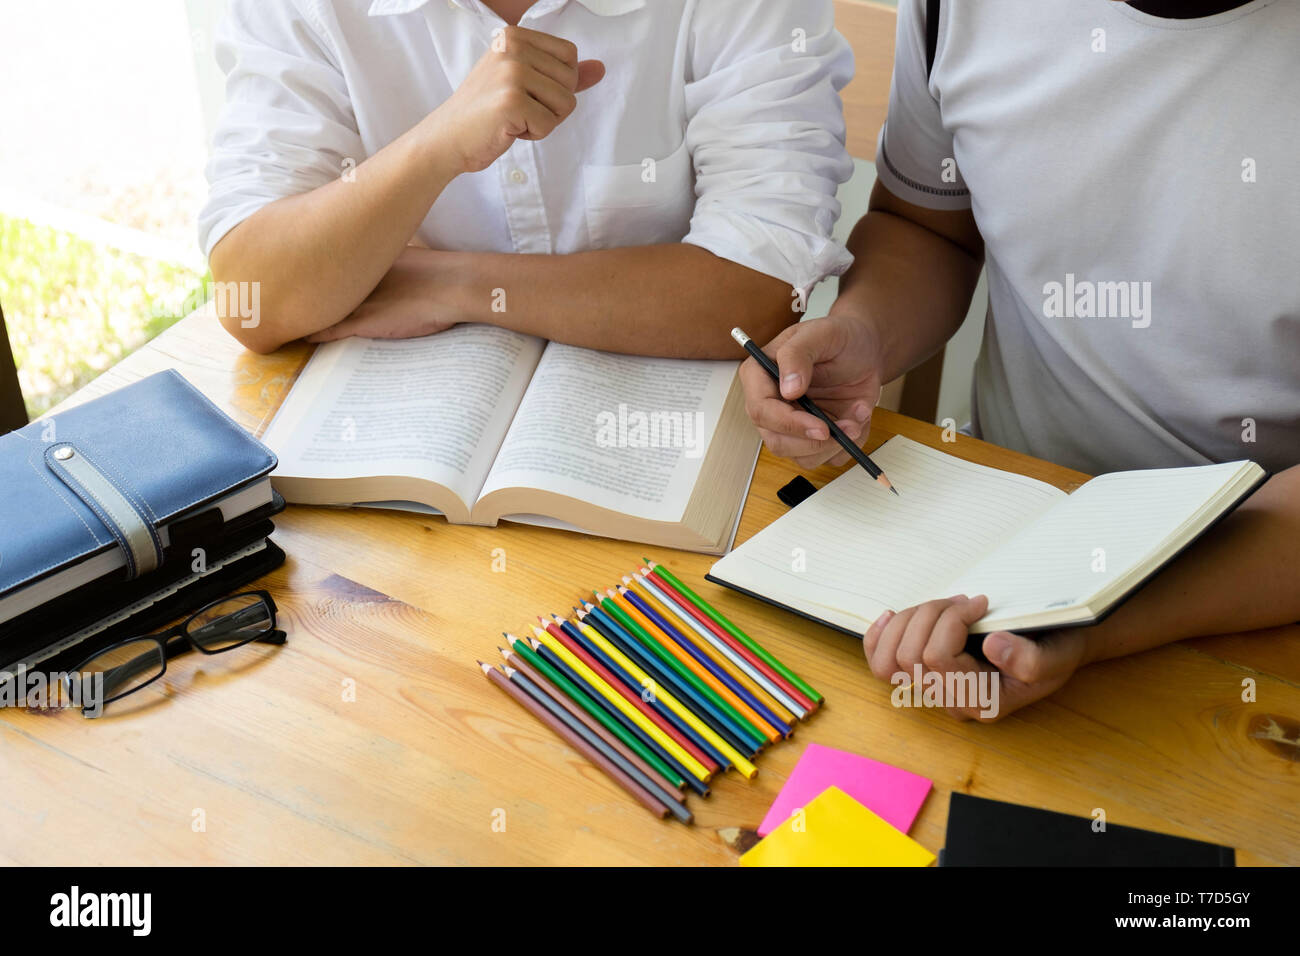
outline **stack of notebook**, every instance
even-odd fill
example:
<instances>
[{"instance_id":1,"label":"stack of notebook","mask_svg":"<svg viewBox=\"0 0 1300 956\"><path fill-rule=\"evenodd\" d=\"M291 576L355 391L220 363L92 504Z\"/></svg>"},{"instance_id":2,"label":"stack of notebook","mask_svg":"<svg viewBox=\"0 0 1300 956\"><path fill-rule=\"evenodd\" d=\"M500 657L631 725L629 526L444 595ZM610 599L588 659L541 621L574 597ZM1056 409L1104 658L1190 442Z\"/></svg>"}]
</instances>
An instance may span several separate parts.
<instances>
[{"instance_id":1,"label":"stack of notebook","mask_svg":"<svg viewBox=\"0 0 1300 956\"><path fill-rule=\"evenodd\" d=\"M276 458L174 371L165 371L0 437L0 673L61 664L120 639L143 634L230 592L284 562L284 553L270 541L271 517L285 506L269 482Z\"/></svg>"}]
</instances>

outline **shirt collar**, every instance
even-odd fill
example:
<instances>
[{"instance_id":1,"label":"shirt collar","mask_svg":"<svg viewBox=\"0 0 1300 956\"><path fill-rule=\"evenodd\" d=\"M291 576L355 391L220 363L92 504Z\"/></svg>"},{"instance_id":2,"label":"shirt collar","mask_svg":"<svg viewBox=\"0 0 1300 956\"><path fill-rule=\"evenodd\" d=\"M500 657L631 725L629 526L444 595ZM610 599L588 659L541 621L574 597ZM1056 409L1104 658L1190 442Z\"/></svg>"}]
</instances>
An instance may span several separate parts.
<instances>
[{"instance_id":1,"label":"shirt collar","mask_svg":"<svg viewBox=\"0 0 1300 956\"><path fill-rule=\"evenodd\" d=\"M616 16L631 12L645 6L647 0L576 0L593 13L600 16ZM368 10L368 15L377 16L408 13L425 5L431 0L373 0ZM463 9L468 9L464 0L446 0Z\"/></svg>"}]
</instances>

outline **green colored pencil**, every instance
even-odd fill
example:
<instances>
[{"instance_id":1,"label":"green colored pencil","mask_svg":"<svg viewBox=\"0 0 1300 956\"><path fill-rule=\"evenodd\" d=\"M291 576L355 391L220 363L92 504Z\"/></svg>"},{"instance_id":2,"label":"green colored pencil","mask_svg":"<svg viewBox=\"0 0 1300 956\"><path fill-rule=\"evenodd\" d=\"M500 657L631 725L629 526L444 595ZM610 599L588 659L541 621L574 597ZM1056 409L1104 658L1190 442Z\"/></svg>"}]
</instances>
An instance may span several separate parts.
<instances>
[{"instance_id":1,"label":"green colored pencil","mask_svg":"<svg viewBox=\"0 0 1300 956\"><path fill-rule=\"evenodd\" d=\"M819 704L823 703L823 696L810 686L699 596L681 581L665 565L643 558L649 568L660 574L685 597L693 602L699 610L751 650L756 655L812 700Z\"/></svg>"},{"instance_id":2,"label":"green colored pencil","mask_svg":"<svg viewBox=\"0 0 1300 956\"><path fill-rule=\"evenodd\" d=\"M709 701L728 721L732 733L748 743L750 753L757 753L768 741L740 714L711 688L686 667L622 609L609 595L594 591L598 600L598 605L616 618L622 625Z\"/></svg>"},{"instance_id":3,"label":"green colored pencil","mask_svg":"<svg viewBox=\"0 0 1300 956\"><path fill-rule=\"evenodd\" d=\"M603 710L593 704L587 694L545 660L524 641L503 632L513 652L518 654L590 715L598 721L666 779L679 787L684 786L686 781L655 754Z\"/></svg>"}]
</instances>

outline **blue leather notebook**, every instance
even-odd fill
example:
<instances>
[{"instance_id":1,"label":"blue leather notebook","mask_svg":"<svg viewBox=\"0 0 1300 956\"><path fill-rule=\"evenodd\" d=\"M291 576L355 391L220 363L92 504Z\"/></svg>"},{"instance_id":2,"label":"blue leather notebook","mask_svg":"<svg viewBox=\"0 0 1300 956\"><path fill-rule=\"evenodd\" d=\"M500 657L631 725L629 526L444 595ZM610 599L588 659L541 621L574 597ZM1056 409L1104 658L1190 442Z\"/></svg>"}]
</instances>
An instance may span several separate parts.
<instances>
[{"instance_id":1,"label":"blue leather notebook","mask_svg":"<svg viewBox=\"0 0 1300 956\"><path fill-rule=\"evenodd\" d=\"M173 370L167 370L0 437L0 624L92 581L112 580L129 581L149 574L165 562L175 523L216 508L222 523L274 506L275 499L268 476L277 463L274 455Z\"/></svg>"}]
</instances>

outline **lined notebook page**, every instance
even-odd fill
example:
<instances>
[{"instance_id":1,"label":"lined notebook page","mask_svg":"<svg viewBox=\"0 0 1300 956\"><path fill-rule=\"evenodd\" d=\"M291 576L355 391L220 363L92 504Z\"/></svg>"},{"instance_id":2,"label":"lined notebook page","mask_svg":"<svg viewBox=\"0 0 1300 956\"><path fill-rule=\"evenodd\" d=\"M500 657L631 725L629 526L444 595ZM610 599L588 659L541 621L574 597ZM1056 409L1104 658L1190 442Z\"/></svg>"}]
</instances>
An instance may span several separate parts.
<instances>
[{"instance_id":1,"label":"lined notebook page","mask_svg":"<svg viewBox=\"0 0 1300 956\"><path fill-rule=\"evenodd\" d=\"M897 497L877 485L860 467L851 469L718 562L711 571L718 578L845 627L860 631L886 609L900 610L919 602L954 593L947 584L1012 534L1067 495L1056 488L1030 478L966 462L898 435L871 455L901 492Z\"/></svg>"},{"instance_id":2,"label":"lined notebook page","mask_svg":"<svg viewBox=\"0 0 1300 956\"><path fill-rule=\"evenodd\" d=\"M1243 466L1241 461L1210 466L1112 473L1093 479L990 554L955 582L956 593L987 594L991 602L985 622L1083 604L1104 588L1148 562L1163 545L1232 482Z\"/></svg>"}]
</instances>

